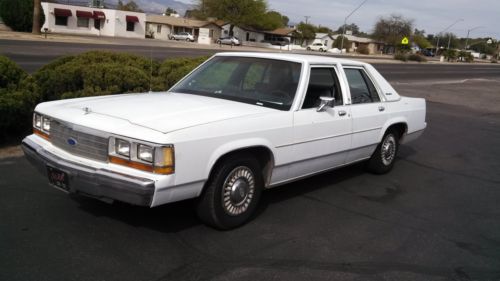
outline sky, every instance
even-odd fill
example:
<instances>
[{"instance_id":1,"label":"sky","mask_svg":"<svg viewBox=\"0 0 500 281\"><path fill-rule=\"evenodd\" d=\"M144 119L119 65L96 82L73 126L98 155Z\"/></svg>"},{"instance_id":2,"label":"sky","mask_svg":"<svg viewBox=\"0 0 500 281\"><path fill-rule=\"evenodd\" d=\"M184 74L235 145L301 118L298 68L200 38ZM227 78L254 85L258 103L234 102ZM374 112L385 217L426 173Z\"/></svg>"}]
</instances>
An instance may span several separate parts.
<instances>
[{"instance_id":1,"label":"sky","mask_svg":"<svg viewBox=\"0 0 500 281\"><path fill-rule=\"evenodd\" d=\"M414 27L426 31L426 35L439 33L458 20L463 19L448 30L460 37L467 37L467 30L479 27L470 32L470 37L491 37L500 39L500 0L494 0L390 0L367 0L367 2L348 19L347 23L356 23L363 32L371 33L375 24L380 17L386 17L392 14L397 14L414 21ZM269 8L288 16L293 24L305 20L304 16L309 16L309 23L330 27L335 30L342 25L345 17L360 4L364 1L361 0L267 0ZM142 7L163 9L167 3L179 2L194 4L198 0L136 0Z\"/></svg>"}]
</instances>

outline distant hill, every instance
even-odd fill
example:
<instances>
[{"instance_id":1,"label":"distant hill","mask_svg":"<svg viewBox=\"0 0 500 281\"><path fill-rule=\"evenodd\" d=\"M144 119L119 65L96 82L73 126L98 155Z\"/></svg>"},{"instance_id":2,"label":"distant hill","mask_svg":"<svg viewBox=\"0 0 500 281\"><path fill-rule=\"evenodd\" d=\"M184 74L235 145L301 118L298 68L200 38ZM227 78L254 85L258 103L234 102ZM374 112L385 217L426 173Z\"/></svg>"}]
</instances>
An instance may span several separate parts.
<instances>
[{"instance_id":1,"label":"distant hill","mask_svg":"<svg viewBox=\"0 0 500 281\"><path fill-rule=\"evenodd\" d=\"M134 0L142 10L143 10L147 13L151 13L160 14L164 12L167 7L169 7L175 10L183 17L186 11L186 10L193 9L195 5L185 3L180 1L172 0ZM107 4L115 5L119 2L116 0L105 0L106 5ZM121 0L126 4L129 0Z\"/></svg>"},{"instance_id":2,"label":"distant hill","mask_svg":"<svg viewBox=\"0 0 500 281\"><path fill-rule=\"evenodd\" d=\"M195 5L186 3L181 1L173 0L134 0L138 5L140 9L147 13L156 14L160 14L164 13L167 7L169 7L175 10L183 17L186 11L186 10L193 9ZM62 4L66 4L82 6L87 6L89 2L88 0L53 0L49 2L57 2ZM105 6L109 8L116 8L118 0L104 0ZM129 2L129 0L122 0L123 4Z\"/></svg>"}]
</instances>

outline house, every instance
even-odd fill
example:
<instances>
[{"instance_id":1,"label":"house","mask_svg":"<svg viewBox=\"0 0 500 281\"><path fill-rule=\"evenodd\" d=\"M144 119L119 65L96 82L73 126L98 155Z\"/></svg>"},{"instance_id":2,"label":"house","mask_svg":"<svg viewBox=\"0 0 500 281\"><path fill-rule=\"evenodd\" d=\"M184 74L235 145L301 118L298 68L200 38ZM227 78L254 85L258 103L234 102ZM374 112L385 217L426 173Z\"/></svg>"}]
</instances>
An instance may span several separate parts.
<instances>
[{"instance_id":1,"label":"house","mask_svg":"<svg viewBox=\"0 0 500 281\"><path fill-rule=\"evenodd\" d=\"M109 36L136 38L144 38L145 34L145 13L140 13L127 11L123 11L111 9L97 8L43 2L41 3L45 17L45 22L41 29L42 32L75 34L86 35Z\"/></svg>"},{"instance_id":2,"label":"house","mask_svg":"<svg viewBox=\"0 0 500 281\"><path fill-rule=\"evenodd\" d=\"M345 49L349 52L355 52L361 46L366 46L370 54L380 54L383 50L385 44L374 40L369 38L360 37L352 35L347 35L346 33L345 37L348 41L345 41L344 49ZM333 48L333 43L341 34L332 35L325 33L316 33L315 39L309 44L316 43L322 43L328 47L328 49Z\"/></svg>"},{"instance_id":3,"label":"house","mask_svg":"<svg viewBox=\"0 0 500 281\"><path fill-rule=\"evenodd\" d=\"M163 40L169 40L171 34L177 34L181 32L188 32L192 34L196 37L198 37L200 28L205 28L209 30L209 37L213 43L221 36L221 27L216 22L197 20L173 16L151 15L146 16L146 35L152 35L152 38Z\"/></svg>"},{"instance_id":4,"label":"house","mask_svg":"<svg viewBox=\"0 0 500 281\"><path fill-rule=\"evenodd\" d=\"M295 29L291 28L280 28L273 30L269 31L265 31L259 30L251 27L233 26L233 35L241 40L243 44L250 42L263 43L288 42L286 43L292 42L292 35ZM227 23L222 26L222 30L223 36L229 36L231 24Z\"/></svg>"}]
</instances>

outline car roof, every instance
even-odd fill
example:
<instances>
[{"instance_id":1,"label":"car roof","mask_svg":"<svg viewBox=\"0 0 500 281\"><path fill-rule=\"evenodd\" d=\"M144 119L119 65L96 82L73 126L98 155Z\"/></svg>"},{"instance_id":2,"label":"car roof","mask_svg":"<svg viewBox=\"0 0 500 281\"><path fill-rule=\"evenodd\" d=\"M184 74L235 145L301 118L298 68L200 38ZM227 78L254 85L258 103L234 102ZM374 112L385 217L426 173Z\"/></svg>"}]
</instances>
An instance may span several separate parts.
<instances>
[{"instance_id":1,"label":"car roof","mask_svg":"<svg viewBox=\"0 0 500 281\"><path fill-rule=\"evenodd\" d=\"M366 65L366 63L358 61L346 59L332 57L324 55L320 56L316 55L292 54L288 53L254 52L221 52L223 53L218 53L214 56L248 57L284 60L303 63L314 64L337 64L337 63L349 65L357 65L361 66Z\"/></svg>"}]
</instances>

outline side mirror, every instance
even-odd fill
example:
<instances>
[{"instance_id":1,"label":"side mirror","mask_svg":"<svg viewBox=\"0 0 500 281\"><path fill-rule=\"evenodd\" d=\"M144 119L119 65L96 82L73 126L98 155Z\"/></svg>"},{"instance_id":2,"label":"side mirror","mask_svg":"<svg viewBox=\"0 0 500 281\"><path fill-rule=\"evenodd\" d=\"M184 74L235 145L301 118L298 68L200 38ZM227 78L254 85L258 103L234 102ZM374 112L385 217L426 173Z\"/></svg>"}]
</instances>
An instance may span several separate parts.
<instances>
[{"instance_id":1,"label":"side mirror","mask_svg":"<svg viewBox=\"0 0 500 281\"><path fill-rule=\"evenodd\" d=\"M335 99L336 98L332 97L321 96L320 98L321 102L317 109L317 112L321 112L325 110L326 107L329 107L334 108L334 103Z\"/></svg>"}]
</instances>

